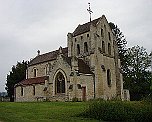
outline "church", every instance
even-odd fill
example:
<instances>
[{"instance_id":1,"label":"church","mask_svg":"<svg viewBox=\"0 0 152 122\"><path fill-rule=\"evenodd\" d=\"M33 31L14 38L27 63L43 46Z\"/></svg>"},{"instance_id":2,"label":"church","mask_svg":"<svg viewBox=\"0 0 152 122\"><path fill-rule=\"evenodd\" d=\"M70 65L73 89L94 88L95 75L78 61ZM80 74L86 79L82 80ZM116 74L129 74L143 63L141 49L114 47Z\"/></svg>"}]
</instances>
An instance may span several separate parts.
<instances>
[{"instance_id":1,"label":"church","mask_svg":"<svg viewBox=\"0 0 152 122\"><path fill-rule=\"evenodd\" d=\"M100 98L107 100L108 99L112 99L118 97L121 99L124 99L124 95L122 75L120 69L120 60L118 56L118 51L115 37L111 29L105 16L101 15L103 16L96 19L81 25L79 24L73 32L67 34L67 47L64 48L60 47L57 50L43 54L40 54L39 50L37 56L30 61L27 68L26 73L26 79L16 84L14 88L15 96L15 102L30 101L87 101L91 99L95 99Z\"/></svg>"}]
</instances>

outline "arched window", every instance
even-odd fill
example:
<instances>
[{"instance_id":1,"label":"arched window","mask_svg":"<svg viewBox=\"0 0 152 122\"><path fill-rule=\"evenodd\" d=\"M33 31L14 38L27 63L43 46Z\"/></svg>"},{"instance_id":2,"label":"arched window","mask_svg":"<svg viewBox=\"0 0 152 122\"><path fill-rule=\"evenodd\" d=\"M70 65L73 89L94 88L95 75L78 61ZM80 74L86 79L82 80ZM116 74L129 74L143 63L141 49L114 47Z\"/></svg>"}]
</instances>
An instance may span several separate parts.
<instances>
[{"instance_id":1,"label":"arched window","mask_svg":"<svg viewBox=\"0 0 152 122\"><path fill-rule=\"evenodd\" d=\"M35 86L33 86L33 95L35 95Z\"/></svg>"},{"instance_id":2,"label":"arched window","mask_svg":"<svg viewBox=\"0 0 152 122\"><path fill-rule=\"evenodd\" d=\"M103 40L102 43L102 52L105 53L105 44Z\"/></svg>"},{"instance_id":3,"label":"arched window","mask_svg":"<svg viewBox=\"0 0 152 122\"><path fill-rule=\"evenodd\" d=\"M111 86L111 73L109 68L107 71L107 82L108 86Z\"/></svg>"},{"instance_id":4,"label":"arched window","mask_svg":"<svg viewBox=\"0 0 152 122\"><path fill-rule=\"evenodd\" d=\"M106 25L104 25L104 31L106 31Z\"/></svg>"},{"instance_id":5,"label":"arched window","mask_svg":"<svg viewBox=\"0 0 152 122\"><path fill-rule=\"evenodd\" d=\"M49 64L46 64L45 67L45 76L47 76L49 72Z\"/></svg>"},{"instance_id":6,"label":"arched window","mask_svg":"<svg viewBox=\"0 0 152 122\"><path fill-rule=\"evenodd\" d=\"M111 46L109 42L108 45L108 54L111 55Z\"/></svg>"},{"instance_id":7,"label":"arched window","mask_svg":"<svg viewBox=\"0 0 152 122\"><path fill-rule=\"evenodd\" d=\"M59 72L56 77L55 81L56 89L56 93L65 93L65 79L62 73L60 72Z\"/></svg>"},{"instance_id":8,"label":"arched window","mask_svg":"<svg viewBox=\"0 0 152 122\"><path fill-rule=\"evenodd\" d=\"M77 55L81 54L80 53L80 46L81 45L77 44Z\"/></svg>"},{"instance_id":9,"label":"arched window","mask_svg":"<svg viewBox=\"0 0 152 122\"><path fill-rule=\"evenodd\" d=\"M103 29L101 29L101 36L103 37L104 36L103 33Z\"/></svg>"},{"instance_id":10,"label":"arched window","mask_svg":"<svg viewBox=\"0 0 152 122\"><path fill-rule=\"evenodd\" d=\"M88 52L88 46L86 41L84 44L84 53Z\"/></svg>"},{"instance_id":11,"label":"arched window","mask_svg":"<svg viewBox=\"0 0 152 122\"><path fill-rule=\"evenodd\" d=\"M37 77L37 69L36 68L32 69L34 70L34 77Z\"/></svg>"},{"instance_id":12,"label":"arched window","mask_svg":"<svg viewBox=\"0 0 152 122\"><path fill-rule=\"evenodd\" d=\"M111 42L111 36L109 31L108 33L108 37Z\"/></svg>"},{"instance_id":13,"label":"arched window","mask_svg":"<svg viewBox=\"0 0 152 122\"><path fill-rule=\"evenodd\" d=\"M21 96L23 96L23 87L21 87Z\"/></svg>"},{"instance_id":14,"label":"arched window","mask_svg":"<svg viewBox=\"0 0 152 122\"><path fill-rule=\"evenodd\" d=\"M87 34L87 39L89 36L89 34Z\"/></svg>"},{"instance_id":15,"label":"arched window","mask_svg":"<svg viewBox=\"0 0 152 122\"><path fill-rule=\"evenodd\" d=\"M106 38L107 33L106 29L107 31L106 26L105 24L104 27L104 31L103 29L104 33L103 34L105 35L102 35Z\"/></svg>"}]
</instances>

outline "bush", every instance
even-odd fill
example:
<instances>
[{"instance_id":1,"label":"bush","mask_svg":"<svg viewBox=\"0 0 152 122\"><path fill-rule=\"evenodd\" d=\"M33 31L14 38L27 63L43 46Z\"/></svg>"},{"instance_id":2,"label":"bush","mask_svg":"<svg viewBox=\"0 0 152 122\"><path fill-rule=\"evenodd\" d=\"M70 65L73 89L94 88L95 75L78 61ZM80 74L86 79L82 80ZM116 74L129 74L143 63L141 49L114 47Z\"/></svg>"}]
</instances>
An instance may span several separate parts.
<instances>
[{"instance_id":1,"label":"bush","mask_svg":"<svg viewBox=\"0 0 152 122\"><path fill-rule=\"evenodd\" d=\"M87 117L97 119L99 120L112 121L145 121L147 122L152 120L152 106L151 106L148 104L144 104L141 102L133 102L111 101L103 101L99 100L101 101L93 101L89 102L88 108L86 108L86 110L80 115Z\"/></svg>"},{"instance_id":2,"label":"bush","mask_svg":"<svg viewBox=\"0 0 152 122\"><path fill-rule=\"evenodd\" d=\"M147 102L151 104L152 104L152 93L150 93L147 97L143 98L142 102L143 100L143 102Z\"/></svg>"}]
</instances>

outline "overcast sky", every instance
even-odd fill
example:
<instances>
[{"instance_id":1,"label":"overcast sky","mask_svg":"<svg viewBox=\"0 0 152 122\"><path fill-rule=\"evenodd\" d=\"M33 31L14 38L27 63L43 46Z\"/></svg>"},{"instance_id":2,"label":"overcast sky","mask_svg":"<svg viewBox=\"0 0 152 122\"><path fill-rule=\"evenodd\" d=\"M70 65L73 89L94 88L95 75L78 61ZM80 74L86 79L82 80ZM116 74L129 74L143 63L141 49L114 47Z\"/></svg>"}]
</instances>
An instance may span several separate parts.
<instances>
[{"instance_id":1,"label":"overcast sky","mask_svg":"<svg viewBox=\"0 0 152 122\"><path fill-rule=\"evenodd\" d=\"M66 47L67 43L67 32L73 32L77 25L85 23L89 21L89 15L86 9L88 8L88 2L91 2L91 8L93 12L92 19L95 19L102 16L103 14L107 17L108 21L117 24L125 36L127 40L129 47L136 45L142 46L146 48L148 52L152 51L152 0L0 0L0 92L6 91L5 90L6 77L10 70L13 65L16 65L17 61L29 60L37 55L37 49L44 53L55 50L59 48L59 46Z\"/></svg>"}]
</instances>

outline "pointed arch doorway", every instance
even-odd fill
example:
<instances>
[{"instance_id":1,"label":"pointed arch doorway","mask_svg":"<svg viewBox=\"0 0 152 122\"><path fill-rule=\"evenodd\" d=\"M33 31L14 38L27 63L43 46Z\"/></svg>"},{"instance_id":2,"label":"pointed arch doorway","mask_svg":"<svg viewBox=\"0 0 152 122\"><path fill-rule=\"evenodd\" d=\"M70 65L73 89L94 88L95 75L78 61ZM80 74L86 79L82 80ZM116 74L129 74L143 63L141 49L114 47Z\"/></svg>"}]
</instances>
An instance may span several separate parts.
<instances>
[{"instance_id":1,"label":"pointed arch doorway","mask_svg":"<svg viewBox=\"0 0 152 122\"><path fill-rule=\"evenodd\" d=\"M56 94L60 94L65 93L65 80L64 75L60 72L58 72L55 79L55 92Z\"/></svg>"}]
</instances>

